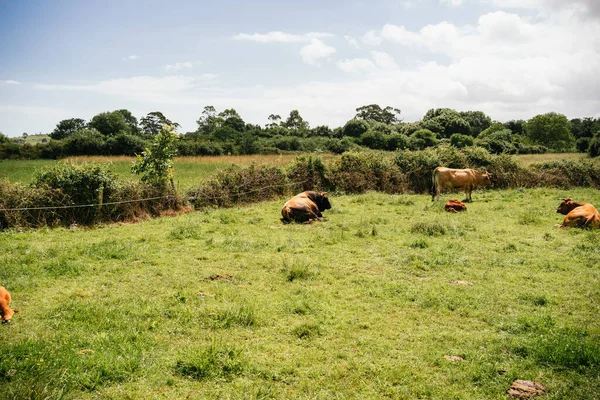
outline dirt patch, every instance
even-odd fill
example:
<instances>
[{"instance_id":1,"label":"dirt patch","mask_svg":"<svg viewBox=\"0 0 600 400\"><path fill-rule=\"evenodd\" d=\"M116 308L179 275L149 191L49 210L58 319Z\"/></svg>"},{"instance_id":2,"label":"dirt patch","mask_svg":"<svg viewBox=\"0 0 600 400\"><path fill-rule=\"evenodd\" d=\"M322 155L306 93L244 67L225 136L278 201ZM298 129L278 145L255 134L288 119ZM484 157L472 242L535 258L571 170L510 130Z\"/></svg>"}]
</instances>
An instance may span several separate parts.
<instances>
[{"instance_id":1,"label":"dirt patch","mask_svg":"<svg viewBox=\"0 0 600 400\"><path fill-rule=\"evenodd\" d=\"M214 274L205 279L211 281L220 279L229 280L233 280L233 276L226 274Z\"/></svg>"},{"instance_id":2,"label":"dirt patch","mask_svg":"<svg viewBox=\"0 0 600 400\"><path fill-rule=\"evenodd\" d=\"M543 394L547 390L545 386L535 381L515 380L510 387L507 392L511 397L516 398L523 398L527 399L535 396Z\"/></svg>"},{"instance_id":3,"label":"dirt patch","mask_svg":"<svg viewBox=\"0 0 600 400\"><path fill-rule=\"evenodd\" d=\"M452 284L458 285L473 286L473 283L470 282L465 280L454 280L449 282Z\"/></svg>"},{"instance_id":4,"label":"dirt patch","mask_svg":"<svg viewBox=\"0 0 600 400\"><path fill-rule=\"evenodd\" d=\"M444 358L447 360L455 362L463 362L466 360L462 358L462 357L454 355L444 355Z\"/></svg>"}]
</instances>

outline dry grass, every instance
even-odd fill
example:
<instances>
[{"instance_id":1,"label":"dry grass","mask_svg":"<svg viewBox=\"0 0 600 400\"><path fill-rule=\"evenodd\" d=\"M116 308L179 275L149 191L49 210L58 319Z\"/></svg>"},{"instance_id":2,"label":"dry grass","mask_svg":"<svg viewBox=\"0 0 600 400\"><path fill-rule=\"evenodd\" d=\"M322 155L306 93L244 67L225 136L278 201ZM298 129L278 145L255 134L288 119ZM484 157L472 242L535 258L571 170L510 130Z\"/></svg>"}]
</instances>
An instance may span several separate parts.
<instances>
[{"instance_id":1,"label":"dry grass","mask_svg":"<svg viewBox=\"0 0 600 400\"><path fill-rule=\"evenodd\" d=\"M544 154L530 154L518 155L514 156L520 165L526 167L533 164L565 160L579 160L588 158L588 155L585 153L548 153Z\"/></svg>"}]
</instances>

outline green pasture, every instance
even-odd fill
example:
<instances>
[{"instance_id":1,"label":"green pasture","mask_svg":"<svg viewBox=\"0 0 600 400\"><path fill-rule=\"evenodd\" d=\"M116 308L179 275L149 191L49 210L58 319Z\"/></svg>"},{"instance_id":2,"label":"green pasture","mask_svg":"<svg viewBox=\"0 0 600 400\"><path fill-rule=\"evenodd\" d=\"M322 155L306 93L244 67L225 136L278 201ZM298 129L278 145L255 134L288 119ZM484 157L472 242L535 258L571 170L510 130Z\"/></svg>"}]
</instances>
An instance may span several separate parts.
<instances>
[{"instance_id":1,"label":"green pasture","mask_svg":"<svg viewBox=\"0 0 600 400\"><path fill-rule=\"evenodd\" d=\"M284 225L278 220L284 199L235 209L213 209L133 224L117 224L94 229L49 229L0 232L0 283L13 293L13 307L21 310L10 325L0 326L0 399L203 399L207 398L254 399L507 399L506 390L514 379L537 380L549 389L543 399L598 399L600 391L600 231L561 230L553 226L563 219L555 210L561 196L600 204L600 192L592 189L476 191L466 213L445 213L442 202L432 203L428 195L389 195L377 193L331 197L333 208L325 213L329 221L307 225ZM463 362L444 359L444 355L462 356ZM463 198L458 194L446 194L443 198Z\"/></svg>"},{"instance_id":2,"label":"green pasture","mask_svg":"<svg viewBox=\"0 0 600 400\"><path fill-rule=\"evenodd\" d=\"M175 170L174 181L178 189L185 191L193 187L204 180L210 177L218 170L223 169L233 164L245 166L256 164L283 165L293 161L297 155L250 155L246 156L185 157L179 157L174 160L174 166ZM0 160L0 179L7 179L11 182L31 183L35 172L41 168L52 166L60 161L43 159L33 160L6 160ZM138 179L131 172L131 166L134 158L122 156L82 156L80 157L70 157L62 162L87 163L95 163L110 164L110 169L123 179ZM324 158L328 158L332 155L325 155Z\"/></svg>"}]
</instances>

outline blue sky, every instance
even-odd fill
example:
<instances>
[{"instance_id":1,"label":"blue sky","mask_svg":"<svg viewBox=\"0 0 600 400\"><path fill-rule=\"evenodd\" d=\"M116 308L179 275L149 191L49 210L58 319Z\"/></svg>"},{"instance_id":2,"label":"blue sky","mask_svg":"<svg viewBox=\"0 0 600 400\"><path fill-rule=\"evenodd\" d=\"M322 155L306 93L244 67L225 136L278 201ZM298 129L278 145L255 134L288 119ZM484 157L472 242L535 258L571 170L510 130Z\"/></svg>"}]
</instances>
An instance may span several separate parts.
<instances>
[{"instance_id":1,"label":"blue sky","mask_svg":"<svg viewBox=\"0 0 600 400\"><path fill-rule=\"evenodd\" d=\"M236 109L247 122L265 124L270 113L285 117L294 108L313 125L340 126L354 115L355 108L372 103L399 108L405 121L419 120L429 108L450 107L462 110L482 110L498 121L529 117L554 110L570 117L600 116L600 88L597 73L600 69L600 2L593 0L503 0L243 1L50 1L0 0L0 131L9 136L51 131L59 120L74 117L89 119L99 112L127 108L139 118L152 111L160 111L182 125L182 131L193 131L205 105Z\"/></svg>"}]
</instances>

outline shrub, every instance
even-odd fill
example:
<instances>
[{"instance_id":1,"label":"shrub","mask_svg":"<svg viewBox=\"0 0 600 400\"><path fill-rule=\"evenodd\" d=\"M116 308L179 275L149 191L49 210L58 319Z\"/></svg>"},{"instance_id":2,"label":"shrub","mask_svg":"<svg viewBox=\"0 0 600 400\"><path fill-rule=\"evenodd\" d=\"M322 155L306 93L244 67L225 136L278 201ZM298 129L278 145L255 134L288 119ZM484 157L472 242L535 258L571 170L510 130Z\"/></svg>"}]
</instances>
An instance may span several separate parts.
<instances>
[{"instance_id":1,"label":"shrub","mask_svg":"<svg viewBox=\"0 0 600 400\"><path fill-rule=\"evenodd\" d=\"M600 165L590 160L563 160L532 165L532 169L543 175L546 178L541 180L540 184L545 185L563 187L573 187L575 186L600 188ZM555 183L560 182L560 184Z\"/></svg>"},{"instance_id":2,"label":"shrub","mask_svg":"<svg viewBox=\"0 0 600 400\"><path fill-rule=\"evenodd\" d=\"M247 168L243 169L238 166L233 165L218 172L215 177L201 185L198 189L188 192L189 201L196 209L209 206L230 207L239 204L252 203L270 199L280 196L288 192L288 182L284 173L274 166L259 166L253 165Z\"/></svg>"},{"instance_id":3,"label":"shrub","mask_svg":"<svg viewBox=\"0 0 600 400\"><path fill-rule=\"evenodd\" d=\"M348 121L343 128L343 135L346 136L357 138L359 137L369 129L369 123L363 120L353 119Z\"/></svg>"},{"instance_id":4,"label":"shrub","mask_svg":"<svg viewBox=\"0 0 600 400\"><path fill-rule=\"evenodd\" d=\"M451 168L462 168L466 167L466 160L465 155L455 148L436 149L432 148L420 151L402 151L397 153L394 162L406 176L408 186L414 193L421 193L430 192L432 185L432 173L435 168L439 166L443 166Z\"/></svg>"},{"instance_id":5,"label":"shrub","mask_svg":"<svg viewBox=\"0 0 600 400\"><path fill-rule=\"evenodd\" d=\"M451 145L458 148L463 148L468 146L472 146L474 142L473 137L467 135L455 133L455 134L451 135L450 140Z\"/></svg>"},{"instance_id":6,"label":"shrub","mask_svg":"<svg viewBox=\"0 0 600 400\"><path fill-rule=\"evenodd\" d=\"M141 176L141 181L149 184L161 189L166 189L167 182L171 182L171 188L174 189L172 178L174 172L173 163L173 158L177 151L176 147L177 135L174 131L174 127L165 125L161 130L154 138L150 147L145 149L142 154L137 156L131 168L132 172Z\"/></svg>"},{"instance_id":7,"label":"shrub","mask_svg":"<svg viewBox=\"0 0 600 400\"><path fill-rule=\"evenodd\" d=\"M588 149L588 153L590 157L596 157L600 156L600 132L594 136L594 138L590 141Z\"/></svg>"},{"instance_id":8,"label":"shrub","mask_svg":"<svg viewBox=\"0 0 600 400\"><path fill-rule=\"evenodd\" d=\"M409 141L409 148L413 150L420 150L424 149L428 147L432 147L436 146L439 142L437 138L435 133L428 129L420 129L411 134Z\"/></svg>"},{"instance_id":9,"label":"shrub","mask_svg":"<svg viewBox=\"0 0 600 400\"><path fill-rule=\"evenodd\" d=\"M348 193L363 193L369 190L376 190L388 193L402 193L408 189L406 179L403 173L394 163L392 158L385 152L370 152L352 152L344 153L340 159L334 161L330 166L330 182L332 189Z\"/></svg>"},{"instance_id":10,"label":"shrub","mask_svg":"<svg viewBox=\"0 0 600 400\"><path fill-rule=\"evenodd\" d=\"M326 175L327 173L326 168L320 157L306 156L301 156L296 158L294 162L288 166L286 174L288 179L293 185L290 186L293 192L301 192L307 190L317 190L321 191L330 189L330 184Z\"/></svg>"},{"instance_id":11,"label":"shrub","mask_svg":"<svg viewBox=\"0 0 600 400\"><path fill-rule=\"evenodd\" d=\"M142 153L147 145L146 141L140 137L128 134L121 134L109 138L106 142L107 153L114 155L124 155L133 156Z\"/></svg>"},{"instance_id":12,"label":"shrub","mask_svg":"<svg viewBox=\"0 0 600 400\"><path fill-rule=\"evenodd\" d=\"M73 134L63 140L63 153L66 155L101 155L105 153L105 143L106 145L105 137L99 132L94 129L84 129Z\"/></svg>"}]
</instances>

